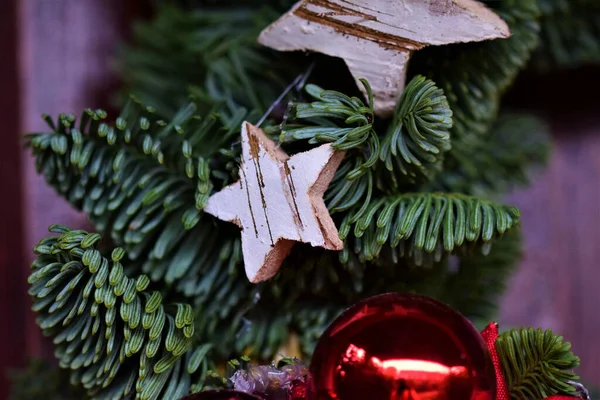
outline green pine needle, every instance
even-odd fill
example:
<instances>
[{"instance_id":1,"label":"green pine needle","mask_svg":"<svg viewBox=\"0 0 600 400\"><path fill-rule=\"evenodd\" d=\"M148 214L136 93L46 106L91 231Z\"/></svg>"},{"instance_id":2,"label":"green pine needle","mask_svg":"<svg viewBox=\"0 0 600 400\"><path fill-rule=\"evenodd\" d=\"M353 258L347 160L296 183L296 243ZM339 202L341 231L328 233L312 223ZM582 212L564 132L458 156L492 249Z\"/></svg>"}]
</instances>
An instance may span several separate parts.
<instances>
[{"instance_id":1,"label":"green pine needle","mask_svg":"<svg viewBox=\"0 0 600 400\"><path fill-rule=\"evenodd\" d=\"M496 238L491 246L490 252L485 254L480 251L471 251L461 252L442 261L444 267L441 278L435 280L440 282L434 285L429 282L425 282L425 291L429 285L437 289L430 292L432 296L448 304L457 309L482 329L492 320L496 319L502 296L513 273L519 264L523 251L523 246L521 230L517 227ZM454 263L454 268L448 267ZM456 272L447 272L452 269Z\"/></svg>"},{"instance_id":2,"label":"green pine needle","mask_svg":"<svg viewBox=\"0 0 600 400\"><path fill-rule=\"evenodd\" d=\"M101 235L53 225L49 230L60 235L45 238L34 249L37 256L32 265L29 294L34 298L33 310L38 313L37 322L47 336L53 337L60 366L73 370L70 381L82 385L92 397L98 399L131 397L134 393L138 399L179 398L189 392L194 373L202 374L201 364L206 368L206 362L188 355L194 334L194 313L191 305L182 303L163 305L161 293L147 290L150 281L147 276L128 277L121 260L126 253L120 248L114 249L110 258L104 257L97 248Z\"/></svg>"},{"instance_id":3,"label":"green pine needle","mask_svg":"<svg viewBox=\"0 0 600 400\"><path fill-rule=\"evenodd\" d=\"M58 367L44 360L36 359L30 359L22 369L15 370L11 370L8 374L11 380L10 392L7 400L38 400L42 398L46 400L88 400L89 396L82 388L71 383L69 371Z\"/></svg>"},{"instance_id":4,"label":"green pine needle","mask_svg":"<svg viewBox=\"0 0 600 400\"><path fill-rule=\"evenodd\" d=\"M396 169L405 175L409 175L414 177L418 174L431 175L431 166L441 161L445 152L451 149L450 133L449 132L453 125L452 118L452 112L443 91L437 87L433 82L421 76L417 76L411 80L404 90L397 107L393 120L382 142L380 158L388 170L392 172Z\"/></svg>"},{"instance_id":5,"label":"green pine needle","mask_svg":"<svg viewBox=\"0 0 600 400\"><path fill-rule=\"evenodd\" d=\"M306 92L318 101L307 103L294 103L290 116L297 124L282 127L279 140L283 143L299 140L308 140L310 144L331 143L333 148L340 151L361 150L355 154L363 161L344 175L350 180L357 179L370 169L377 161L380 151L379 139L374 129L374 114L372 101L367 104L357 97L351 97L339 92L322 89L314 85L307 85ZM370 98L372 100L372 91L367 81L361 80Z\"/></svg>"},{"instance_id":6,"label":"green pine needle","mask_svg":"<svg viewBox=\"0 0 600 400\"><path fill-rule=\"evenodd\" d=\"M496 346L510 394L511 399L520 400L542 399L557 394L573 395L576 389L568 382L580 379L570 371L579 366L580 360L570 351L571 347L570 343L564 342L562 337L555 334L549 329L545 331L541 329L523 328L501 333L496 342Z\"/></svg>"},{"instance_id":7,"label":"green pine needle","mask_svg":"<svg viewBox=\"0 0 600 400\"><path fill-rule=\"evenodd\" d=\"M236 150L225 150L238 134L243 114L235 118L197 115L193 104L181 108L169 122L161 119L151 110L132 101L122 112L113 125L105 123L106 112L87 110L78 124L73 115L61 115L57 122L48 120L52 133L30 135L28 144L36 157L37 168L55 188L76 207L86 212L102 234L108 234L116 244L126 250L128 275L147 273L150 279L163 287L165 296L182 296L194 305L198 341L213 345L213 359L218 362L247 350L264 359L270 359L294 328L308 345L314 329L289 315L307 315L316 311L311 305L305 314L303 303L293 301L309 294L338 292L342 296L331 304L336 311L360 299L362 293L385 290L395 284L395 279L369 282L368 277L373 274L383 277L381 269L368 262L374 253L370 249L380 244L364 240L378 235L376 225L356 230L359 234L347 239L347 246L359 255L343 253L344 263L336 262L337 254L320 250L304 256L290 256L288 262L304 259L302 267L286 267L269 285L270 294L242 279L240 236L237 228L203 214L201 210L208 196L234 179L237 169ZM410 204L417 198L432 196L431 216L436 217L435 202L447 196L458 210L474 210L472 218L467 214L456 220L459 226L466 227L464 221L476 222L472 230L465 229L465 241L452 246L486 243L516 221L516 213L503 225L488 219L488 207L503 221L502 207L484 201L477 207L474 198L419 193L411 195L383 195L378 187L371 201L360 202L344 211L339 211L341 219L348 215L360 217L381 199L401 199L400 204ZM444 237L433 231L437 222L429 221L422 211L401 218L411 228L399 239L416 261L434 256L440 260L439 244ZM394 276L405 267L396 252L385 273ZM334 314L327 312L318 318L325 325ZM256 294L262 291L263 295L259 303L255 304ZM359 179L371 179L373 172L368 172ZM375 185L361 185L368 193ZM418 237L425 237L427 243L414 242ZM289 271L295 272L292 281L287 280ZM342 180L348 174L341 168Z\"/></svg>"},{"instance_id":8,"label":"green pine needle","mask_svg":"<svg viewBox=\"0 0 600 400\"><path fill-rule=\"evenodd\" d=\"M204 115L216 106L245 107L257 120L289 83L311 63L307 57L276 53L258 44L257 37L261 30L280 15L273 7L257 0L253 5L246 1L236 7L192 7L188 9L167 4L161 7L150 21L137 21L133 27L133 43L122 50L117 64L127 92L132 93L145 104L152 105L162 117L172 117L179 108L187 103L189 94L193 94L197 98L200 111Z\"/></svg>"},{"instance_id":9,"label":"green pine needle","mask_svg":"<svg viewBox=\"0 0 600 400\"><path fill-rule=\"evenodd\" d=\"M408 85L398 104L395 116L389 124L385 134L379 135L376 130L372 103L366 105L362 100L334 91L325 90L313 85L307 86L307 92L318 101L307 103L296 103L291 112L292 123L281 128L280 140L283 144L306 139L311 144L330 142L335 149L349 152L336 174L324 198L331 213L344 212L356 207L364 211L376 191L389 194L398 192L402 183L413 182L416 177L431 176L438 167L444 153L451 148L449 130L452 126L452 114L442 90L438 89L433 82L422 77L415 77ZM367 93L372 93L368 83L364 82Z\"/></svg>"},{"instance_id":10,"label":"green pine needle","mask_svg":"<svg viewBox=\"0 0 600 400\"><path fill-rule=\"evenodd\" d=\"M419 75L410 81L398 103L394 117L389 126L385 135L380 135L375 131L372 92L367 82L362 80L371 102L367 105L355 96L351 98L341 93L322 89L313 85L307 86L307 92L318 101L307 103L295 103L290 116L297 125L283 126L280 141L307 140L313 144L331 141L333 147L340 151L359 150L351 155L362 158L363 162L346 172L342 165L347 180L354 181L374 167L379 160L385 164L385 168L392 172L393 180L402 179L400 175L414 177L418 174L427 174L429 166L441 160L444 153L451 148L449 131L452 126L452 113L442 90L436 87L435 83ZM400 173L394 174L396 168Z\"/></svg>"},{"instance_id":11,"label":"green pine needle","mask_svg":"<svg viewBox=\"0 0 600 400\"><path fill-rule=\"evenodd\" d=\"M444 91L453 114L454 125L450 133L452 140L452 150L447 153L444 162L444 172L455 173L463 170L469 173L471 181L478 181L478 174L483 174L486 169L476 165L471 155L488 150L486 143L489 139L490 128L497 116L502 95L514 81L517 75L527 64L539 41L539 20L540 14L536 0L489 0L484 1L508 23L512 36L507 39L426 48L415 53L411 61L411 74L420 74L432 79Z\"/></svg>"},{"instance_id":12,"label":"green pine needle","mask_svg":"<svg viewBox=\"0 0 600 400\"><path fill-rule=\"evenodd\" d=\"M543 15L542 20L541 42L534 59L535 66L541 71L552 71L557 69L574 68L584 65L600 65L600 4L594 0L537 0Z\"/></svg>"},{"instance_id":13,"label":"green pine needle","mask_svg":"<svg viewBox=\"0 0 600 400\"><path fill-rule=\"evenodd\" d=\"M201 212L211 194L237 179L240 150L238 135L242 120L257 121L290 82L310 65L315 57L273 51L257 44L257 34L291 5L291 1L186 0L158 1L157 16L150 21L135 24L134 44L121 53L119 68L127 89L150 108L131 100L112 124L102 110L86 110L80 120L64 113L56 122L45 116L52 132L28 136L38 169L52 186L76 208L84 211L102 234L121 248L106 256L96 248L101 235L59 228L60 236L46 239L37 248L31 287L40 324L57 341L57 358L71 370L71 380L82 384L96 397L110 398L137 391L145 398L172 398L207 387L224 385L211 370L217 364L243 353L265 361L271 359L293 331L298 334L307 357L322 331L344 308L366 296L394 290L427 294L453 305L468 316L486 320L520 253L517 210L475 197L499 194L515 182L526 182L528 167L545 162L549 143L536 119L507 117L496 120L502 95L527 63L542 35L536 62L565 67L598 59L598 18L592 0L483 0L508 22L512 35L509 39L426 48L414 54L409 81L392 119L374 118L372 96L363 99L309 85L306 89L314 101L294 104L279 138L290 154L324 142L348 153L324 197L346 243L342 254L297 245L279 274L265 285L251 286L243 276L239 230ZM502 335L497 345L509 369L505 371L514 398L522 399L572 391L566 380L577 378L567 371L579 363L559 337L539 331L526 330ZM193 327L194 335L176 350L168 340ZM132 296L149 307L130 315L126 303ZM147 319L142 334L130 328L132 318ZM269 117L277 119L283 114L284 100ZM274 133L273 120L266 121L264 130ZM128 349L146 346L125 359ZM150 320L161 309L165 319ZM159 335L161 344L148 344Z\"/></svg>"},{"instance_id":14,"label":"green pine needle","mask_svg":"<svg viewBox=\"0 0 600 400\"><path fill-rule=\"evenodd\" d=\"M436 175L433 180L425 185L421 190L448 191L486 197L494 197L502 194L515 187L525 187L531 183L534 172L546 166L549 160L551 151L551 138L547 124L539 118L532 115L505 112L501 114L492 126L488 140L480 143L478 151L465 156L464 160L455 152L456 159L460 161L460 166L454 170L446 170L441 174Z\"/></svg>"},{"instance_id":15,"label":"green pine needle","mask_svg":"<svg viewBox=\"0 0 600 400\"><path fill-rule=\"evenodd\" d=\"M386 244L391 248L396 258L407 256L412 257L417 265L422 265L424 258L433 255L433 261L440 261L444 253L451 253L461 246L476 242L489 245L493 238L506 232L518 223L520 214L516 208L503 206L476 198L457 194L409 193L374 199L365 210L357 213L348 212L339 230L342 240L353 235L353 241L349 243L342 254L343 261L347 261L349 252L353 249L360 259L371 261L378 257Z\"/></svg>"},{"instance_id":16,"label":"green pine needle","mask_svg":"<svg viewBox=\"0 0 600 400\"><path fill-rule=\"evenodd\" d=\"M105 112L86 110L78 126L73 116L60 116L53 133L29 135L28 144L36 157L37 168L51 185L74 206L89 215L99 231L108 233L116 243L126 249L136 273L146 272L154 281L164 279L180 293L200 299L212 291L208 282L198 281L197 269L205 263L219 268L225 276L236 272L236 264L240 261L239 238L227 236L209 223L199 223L204 218L201 212L214 186L220 187L230 181L232 170L238 168L231 158L222 155L220 148L237 136L242 119L227 121L214 115L201 118L195 114L194 104L183 107L170 122L166 122L157 117L153 111L132 101L124 109L113 126L103 122L106 116ZM215 249L213 253L200 255L202 247ZM221 174L211 174L211 166L221 169Z\"/></svg>"}]
</instances>

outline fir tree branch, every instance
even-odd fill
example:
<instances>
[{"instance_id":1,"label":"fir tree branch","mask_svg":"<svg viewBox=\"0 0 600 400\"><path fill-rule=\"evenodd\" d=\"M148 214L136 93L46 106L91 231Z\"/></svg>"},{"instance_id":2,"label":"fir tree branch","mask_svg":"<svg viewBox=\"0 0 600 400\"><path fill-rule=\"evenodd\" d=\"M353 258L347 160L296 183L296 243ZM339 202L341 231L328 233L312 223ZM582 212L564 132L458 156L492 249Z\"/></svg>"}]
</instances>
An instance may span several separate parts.
<instances>
[{"instance_id":1,"label":"fir tree branch","mask_svg":"<svg viewBox=\"0 0 600 400\"><path fill-rule=\"evenodd\" d=\"M106 117L105 112L86 110L77 129L74 116L61 115L56 125L48 119L54 133L30 135L28 143L36 157L37 170L42 172L50 184L74 206L87 214L101 232L109 232L115 242L126 249L135 273L148 272L153 280L165 279L170 285L177 281L176 289L181 293L201 299L211 291L209 282L203 282L193 267L201 268L204 263L194 264L199 258L209 265L222 266L224 275L237 273L235 267L241 257L236 249L239 245L220 229L213 229L212 219L199 223L202 218L201 211L213 186L220 187L231 179L219 156L219 147L229 141L239 128L238 121L233 121L234 130L214 116L199 119L195 114L193 105L183 108L169 124L157 118L153 112L132 102L123 111L113 127L101 121ZM224 251L200 255L200 246L210 247L218 243ZM221 170L221 174L210 173L211 167ZM168 268L176 262L177 268Z\"/></svg>"},{"instance_id":2,"label":"fir tree branch","mask_svg":"<svg viewBox=\"0 0 600 400\"><path fill-rule=\"evenodd\" d=\"M246 352L270 360L287 337L290 317L299 306L287 302L285 308L270 308L269 295L260 301L261 287L250 284L243 276L239 232L236 227L217 221L201 212L203 201L198 201L198 195L205 196L213 185L216 191L231 179L220 151L216 151L221 141L231 141L228 125L220 119L200 118L182 109L172 122L163 122L150 110L133 104L123 111L114 126L102 123L106 113L87 111L77 130L74 116L61 115L57 123L47 118L53 133L29 135L28 145L35 155L38 168L50 184L76 207L84 210L103 233L109 234L116 244L125 248L128 253L127 273L134 275L144 272L155 282L160 283L165 297L183 296L194 305L197 337L201 340L213 341L212 359L218 362ZM289 298L295 298L310 290L296 286L288 292ZM206 161L188 169L189 159L194 161L205 155ZM328 275L335 266L329 266L320 270ZM280 288L276 280L269 285L274 291ZM206 164L212 167L207 181ZM186 174L190 171L194 173L192 179Z\"/></svg>"},{"instance_id":3,"label":"fir tree branch","mask_svg":"<svg viewBox=\"0 0 600 400\"><path fill-rule=\"evenodd\" d=\"M150 357L141 350L128 359L118 352L134 339L129 320L112 310L129 307L124 298L133 293L82 259L99 236L78 231L63 232L62 237L45 239L34 264L32 293L36 295L41 324L58 339L58 354L63 366L72 367L72 381L83 383L97 398L138 390L145 398L173 398L209 384L204 378L214 364L242 353L269 360L293 331L299 334L305 352L310 352L320 333L342 309L365 296L392 290L415 291L444 300L468 315L483 318L496 307L494 301L519 253L519 240L514 227L519 215L514 209L461 194L423 193L428 190L460 191L476 194L503 190L498 178L521 179L530 162L543 159L527 121L504 120L490 133L502 94L526 62L537 40L539 14L534 0L487 1L510 23L512 39L419 51L411 65L440 84L416 76L409 84L392 121L374 121L371 102L310 86L315 101L296 105L294 122L304 126L286 126L282 136L285 146L296 141L329 142L349 153L325 197L330 210L338 215L347 244L340 260L337 254L297 245L286 267L267 285L252 286L243 278L238 230L201 213L209 194L236 179L239 145L236 141L242 119L256 122L287 84L312 60L262 48L255 42L258 31L279 16L257 0L229 7L212 0L183 0L186 10L163 6L152 23L139 23L135 33L137 46L124 52L119 66L132 92L156 110L130 104L112 126L103 122L105 112L87 110L78 129L73 116L61 115L49 134L30 136L29 144L47 181L77 208L85 211L97 227L125 249L130 262L113 263L112 271L128 284L145 271L167 301L187 301L193 305L194 332L182 354L170 352L166 339L173 337L165 325L159 333L163 340L157 351L166 357L157 372L141 365L157 365L160 356ZM577 364L559 340L532 368L519 370L510 382L517 396L533 393L531 381L542 375L546 380L540 391L565 390L566 368ZM539 345L529 333L500 343L508 357L524 357L515 341ZM193 329L189 324L179 330L182 308L160 307L174 332ZM99 297L84 303L85 281L100 284ZM94 352L87 342L119 344L108 354ZM98 325L94 334L70 337L93 323ZM86 310L63 326L59 324L82 306ZM433 179L427 186L413 184L420 177ZM142 301L154 298L143 290L135 295ZM592 24L578 38L594 37ZM197 7L209 4L221 7L218 12ZM186 106L189 92L196 96L195 104ZM147 348L151 327L141 336ZM289 0L282 0L281 12L289 8ZM432 268L410 268L415 262ZM489 155L493 153L500 160L494 165ZM407 186L421 193L406 193Z\"/></svg>"},{"instance_id":4,"label":"fir tree branch","mask_svg":"<svg viewBox=\"0 0 600 400\"><path fill-rule=\"evenodd\" d=\"M493 318L498 307L497 300L502 293L506 283L521 256L521 238L519 229L511 229L494 240L487 256L478 249L463 247L453 255L444 254L440 262L433 262L426 268L415 268L411 259L394 260L389 248L384 248L377 262L359 262L357 257L351 251L348 263L342 265L335 254L324 253L318 261L313 255L314 250L308 247L299 248L293 251L289 258L288 268L282 270L277 277L277 292L271 286L262 293L267 302L280 310L290 308L292 303L295 307L294 313L288 315L291 319L290 330L299 334L303 352L309 357L318 339L330 323L346 308L361 299L387 292L417 293L435 298L450 305L483 328ZM299 286L304 296L298 296L294 292ZM336 287L335 292L327 292L328 287Z\"/></svg>"},{"instance_id":5,"label":"fir tree branch","mask_svg":"<svg viewBox=\"0 0 600 400\"><path fill-rule=\"evenodd\" d=\"M542 12L541 26L542 26L540 46L535 54L534 63L538 70L547 71L562 68L572 68L588 64L600 64L600 4L593 0L538 0L539 5Z\"/></svg>"},{"instance_id":6,"label":"fir tree branch","mask_svg":"<svg viewBox=\"0 0 600 400\"><path fill-rule=\"evenodd\" d=\"M149 22L136 21L133 31L133 44L121 50L117 67L125 83L126 90L132 93L145 104L152 105L162 117L170 118L182 106L188 102L188 93L196 96L201 114L207 113L215 106L237 108L244 107L250 110L251 120L257 120L292 79L310 64L309 58L290 54L277 53L261 46L256 42L259 32L281 14L270 6L265 6L263 2L258 1L230 7L209 8L191 4L186 8L165 5L160 7L155 17Z\"/></svg>"},{"instance_id":7,"label":"fir tree branch","mask_svg":"<svg viewBox=\"0 0 600 400\"><path fill-rule=\"evenodd\" d=\"M570 350L571 346L569 342L564 342L562 337L554 334L549 330L523 328L519 330L514 329L501 334L496 341L496 348L501 361L502 369L506 379L511 399L524 400L544 398L557 394L573 395L576 389L568 382L578 380L577 376L570 371L579 366L580 360Z\"/></svg>"},{"instance_id":8,"label":"fir tree branch","mask_svg":"<svg viewBox=\"0 0 600 400\"><path fill-rule=\"evenodd\" d=\"M349 152L330 185L325 197L329 210L334 213L346 211L356 207L364 211L375 191L388 194L397 192L403 183L430 175L438 168L444 153L451 148L449 130L452 125L452 114L442 90L438 89L433 82L422 77L415 77L408 85L399 102L395 116L388 125L386 134L380 137L375 130L372 95L367 106L362 100L334 91L324 90L313 85L307 86L307 91L316 101L308 103L296 103L289 114L294 124L282 125L279 140L283 143L305 140L312 144L330 142L334 148ZM371 93L368 83L364 81L367 92Z\"/></svg>"},{"instance_id":9,"label":"fir tree branch","mask_svg":"<svg viewBox=\"0 0 600 400\"><path fill-rule=\"evenodd\" d=\"M522 256L523 246L520 228L515 228L508 231L494 240L487 254L480 251L468 251L460 252L455 256L449 257L442 261L445 272L443 278L437 279L439 283L431 286L439 288L439 292L430 292L432 296L448 304L457 309L482 329L492 320L496 320L501 297L511 276Z\"/></svg>"},{"instance_id":10,"label":"fir tree branch","mask_svg":"<svg viewBox=\"0 0 600 400\"><path fill-rule=\"evenodd\" d=\"M456 168L452 170L445 169L443 174L439 174L431 181L420 187L424 191L437 191L456 192L478 196L489 197L497 196L516 186L526 186L530 184L533 170L544 168L547 164L551 151L551 138L548 131L548 126L541 120L531 115L510 113L502 113L492 126L488 140L481 142L478 151L469 155L467 160L461 160ZM455 154L458 160L459 155Z\"/></svg>"},{"instance_id":11,"label":"fir tree branch","mask_svg":"<svg viewBox=\"0 0 600 400\"><path fill-rule=\"evenodd\" d=\"M451 149L450 136L449 132L452 127L452 112L443 91L435 86L434 82L428 80L421 76L417 76L411 80L404 90L398 104L394 117L382 142L380 158L390 172L397 170L416 179L420 175L431 176L433 171L432 167L443 159L443 154ZM393 178L400 174L392 174ZM394 187L398 187L396 181Z\"/></svg>"},{"instance_id":12,"label":"fir tree branch","mask_svg":"<svg viewBox=\"0 0 600 400\"><path fill-rule=\"evenodd\" d=\"M490 128L498 113L501 97L530 59L531 54L538 44L540 14L536 0L511 0L503 1L485 0L508 24L512 35L509 39L426 48L414 54L410 74L421 74L433 80L445 93L453 113L454 126L451 131L452 149L445 157L444 171L455 171L460 168L473 174L468 178L472 181L480 181L479 175L485 170L478 167L470 157L474 154L486 151Z\"/></svg>"},{"instance_id":13,"label":"fir tree branch","mask_svg":"<svg viewBox=\"0 0 600 400\"><path fill-rule=\"evenodd\" d=\"M379 158L384 164L386 169L393 173L397 169L395 180L401 179L399 175L414 177L418 174L428 174L427 167L438 162L446 151L451 149L449 130L452 126L452 113L442 90L438 89L433 82L418 75L409 82L400 99L394 116L387 129L387 133L380 138L375 129L371 89L366 81L362 81L369 96L369 104L365 105L361 100L355 97L351 98L339 92L324 90L312 85L307 86L307 90L316 101L309 103L295 103L290 116L295 121L313 125L282 127L281 142L308 139L310 143L332 142L332 146L338 150L361 149L365 162L347 174L349 180L355 179L374 166Z\"/></svg>"},{"instance_id":14,"label":"fir tree branch","mask_svg":"<svg viewBox=\"0 0 600 400\"><path fill-rule=\"evenodd\" d=\"M8 400L38 400L42 398L46 400L89 400L87 393L80 387L71 384L69 372L41 359L29 359L25 367L21 369L9 371L9 377L11 381L10 390Z\"/></svg>"},{"instance_id":15,"label":"fir tree branch","mask_svg":"<svg viewBox=\"0 0 600 400\"><path fill-rule=\"evenodd\" d=\"M182 109L172 122L164 122L146 108L133 104L123 111L113 126L100 122L107 117L103 111L86 111L77 129L74 116L61 115L57 124L46 117L53 133L29 135L28 144L36 158L37 167L51 185L76 208L83 210L102 233L110 236L116 244L127 250L127 273L134 275L145 273L155 282L160 282L165 297L183 296L195 306L197 337L208 339L220 337L214 344L213 359L226 360L246 350L244 336L255 334L254 328L245 330L239 339L248 310L253 307L260 288L250 284L245 278L241 261L241 243L238 229L202 213L201 209L212 186L217 190L231 180L231 174L238 170L235 160L221 155L219 145L232 141L229 125L238 130L242 120L230 122L210 117L201 118ZM253 354L274 354L281 343L274 337L262 347L253 345ZM266 327L258 322L252 326Z\"/></svg>"},{"instance_id":16,"label":"fir tree branch","mask_svg":"<svg viewBox=\"0 0 600 400\"><path fill-rule=\"evenodd\" d=\"M306 355L307 359L312 354L317 343L320 338L329 325L333 321L344 311L344 307L340 307L338 304L332 303L326 304L318 302L307 301L303 306L300 313L293 316L292 326L303 334L300 338L302 349Z\"/></svg>"},{"instance_id":17,"label":"fir tree branch","mask_svg":"<svg viewBox=\"0 0 600 400\"><path fill-rule=\"evenodd\" d=\"M366 259L346 253L343 265L339 262L335 253L319 251L288 259L302 261L301 269L289 266L265 287L251 285L241 277L239 234L236 228L216 221L201 212L205 197L231 180L236 171L235 158L224 156L218 148L232 140L240 120L211 117L199 118L185 106L170 122L160 120L149 109L133 104L121 113L114 126L101 122L107 116L102 112L87 111L77 130L73 116L60 116L58 123L48 120L53 133L30 135L29 144L35 154L38 167L52 186L75 206L84 210L103 232L110 234L115 243L128 251L127 274L147 273L154 282L164 282L164 296L185 296L195 307L197 338L212 342L214 360L219 361L246 351L266 359L271 358L288 335L290 329L298 329L300 337L308 337L313 329L302 331L308 326L294 322L293 315L305 315L302 300L308 295L325 296L328 303L337 310L356 301L362 293L376 289L384 292L395 280L381 282L362 280L375 273ZM393 276L404 267L397 258L388 263L388 276ZM348 209L347 215L362 215L371 202L365 202L364 207ZM378 267L376 276L386 277ZM334 291L340 295L336 300L331 295ZM291 281L286 271L293 271ZM357 243L352 239L350 247Z\"/></svg>"},{"instance_id":18,"label":"fir tree branch","mask_svg":"<svg viewBox=\"0 0 600 400\"><path fill-rule=\"evenodd\" d=\"M369 98L369 102L366 106L363 101L356 97L350 97L342 93L324 90L314 85L307 85L306 90L316 101L309 103L295 103L290 114L292 119L313 125L290 126L282 126L279 140L283 143L300 140L308 140L309 144L331 143L333 148L340 151L359 150L352 155L359 157L362 162L345 175L347 179L354 180L364 174L370 168L374 166L380 153L379 139L373 127L374 118L372 94ZM370 85L364 79L362 82L367 92L371 93Z\"/></svg>"},{"instance_id":19,"label":"fir tree branch","mask_svg":"<svg viewBox=\"0 0 600 400\"><path fill-rule=\"evenodd\" d=\"M341 256L343 261L347 260L350 251L354 251L360 259L370 261L378 258L384 246L390 246L395 260L407 256L412 257L417 265L440 261L444 253L451 253L459 247L473 242L488 243L495 237L502 234L517 224L521 213L513 207L502 206L472 197L456 194L408 193L375 199L363 212L347 214L339 229L341 239L353 237L351 242L346 241L346 246ZM426 258L433 258L427 262Z\"/></svg>"},{"instance_id":20,"label":"fir tree branch","mask_svg":"<svg viewBox=\"0 0 600 400\"><path fill-rule=\"evenodd\" d=\"M121 398L134 394L141 399L178 398L189 392L192 379L188 373L181 376L182 362L194 373L198 366L190 364L188 357L183 357L190 349L194 332L194 313L190 304L163 305L161 293L147 291L151 279L144 275L134 278L128 277L120 261L125 254L122 248L113 249L110 259L104 258L96 248L100 235L54 225L49 230L60 235L45 238L35 247L36 259L32 265L29 294L34 298L33 308L38 314L37 322L46 335L53 337L61 367L73 369L71 380L82 385L94 399Z\"/></svg>"}]
</instances>

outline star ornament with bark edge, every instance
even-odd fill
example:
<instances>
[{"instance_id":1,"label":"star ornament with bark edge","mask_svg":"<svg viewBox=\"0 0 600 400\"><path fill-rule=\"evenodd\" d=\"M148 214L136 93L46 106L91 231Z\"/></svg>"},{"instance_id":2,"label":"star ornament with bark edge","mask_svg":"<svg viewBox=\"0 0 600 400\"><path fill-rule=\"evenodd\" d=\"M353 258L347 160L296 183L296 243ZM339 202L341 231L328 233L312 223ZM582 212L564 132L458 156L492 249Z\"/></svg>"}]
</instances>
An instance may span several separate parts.
<instances>
[{"instance_id":1,"label":"star ornament with bark edge","mask_svg":"<svg viewBox=\"0 0 600 400\"><path fill-rule=\"evenodd\" d=\"M404 88L408 62L413 52L429 45L435 46L466 42L471 42L510 37L509 27L500 17L477 0L302 0L278 20L264 30L259 37L259 43L279 51L314 51L343 59L360 88L359 79L365 78L372 87L375 100L375 114L384 117L392 114Z\"/></svg>"},{"instance_id":2,"label":"star ornament with bark edge","mask_svg":"<svg viewBox=\"0 0 600 400\"><path fill-rule=\"evenodd\" d=\"M240 180L210 197L204 211L222 220L236 223L242 230L242 248L245 268L248 279L255 284L275 275L295 242L302 242L332 250L341 250L344 246L323 200L323 196L344 156L344 152L336 151L328 143L308 151L289 156L275 145L261 129L245 121L241 130L242 150L242 163L239 170Z\"/></svg>"}]
</instances>

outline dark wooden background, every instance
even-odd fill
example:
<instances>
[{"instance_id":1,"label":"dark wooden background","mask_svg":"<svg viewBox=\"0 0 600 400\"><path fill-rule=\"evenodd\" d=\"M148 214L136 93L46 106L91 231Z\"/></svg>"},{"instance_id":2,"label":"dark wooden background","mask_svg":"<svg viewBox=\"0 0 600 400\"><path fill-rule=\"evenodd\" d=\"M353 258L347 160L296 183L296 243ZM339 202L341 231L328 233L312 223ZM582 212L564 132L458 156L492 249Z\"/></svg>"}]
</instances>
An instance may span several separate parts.
<instances>
[{"instance_id":1,"label":"dark wooden background","mask_svg":"<svg viewBox=\"0 0 600 400\"><path fill-rule=\"evenodd\" d=\"M0 374L7 368L22 365L27 356L44 354L42 341L33 321L26 293L27 264L32 259L31 248L45 234L48 225L59 222L76 226L84 224L83 217L70 209L35 173L31 158L21 147L19 134L44 129L41 113L79 112L86 107L107 107L107 95L116 83L111 71L111 58L116 49L115 43L127 35L127 21L142 10L137 2L117 0L0 0L0 187L4 188L0 197L0 322ZM581 375L590 382L600 384L600 342L597 338L600 327L600 185L600 102L596 97L599 89L598 70L592 69L545 78L527 77L521 81L521 91L511 97L522 106L534 107L547 114L552 126L555 148L550 166L530 189L511 194L508 200L522 209L527 251L520 269L513 277L502 303L500 321L505 327L526 325L548 327L564 334L582 358ZM0 400L6 397L7 383L2 375L0 379Z\"/></svg>"}]
</instances>

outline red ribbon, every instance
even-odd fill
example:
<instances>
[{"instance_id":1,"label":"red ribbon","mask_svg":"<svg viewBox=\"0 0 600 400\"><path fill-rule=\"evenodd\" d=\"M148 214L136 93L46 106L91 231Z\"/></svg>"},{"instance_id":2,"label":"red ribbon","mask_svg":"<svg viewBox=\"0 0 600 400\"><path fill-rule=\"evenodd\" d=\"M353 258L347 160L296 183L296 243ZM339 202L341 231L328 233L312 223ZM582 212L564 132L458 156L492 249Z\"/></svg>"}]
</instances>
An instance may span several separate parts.
<instances>
[{"instance_id":1,"label":"red ribbon","mask_svg":"<svg viewBox=\"0 0 600 400\"><path fill-rule=\"evenodd\" d=\"M497 395L496 400L510 400L508 389L502 372L500 360L495 345L496 340L499 334L498 329L498 324L494 323L490 323L482 332L483 339L490 352L496 374L497 390ZM575 397L560 395L556 395L548 398L545 400L573 400Z\"/></svg>"}]
</instances>

